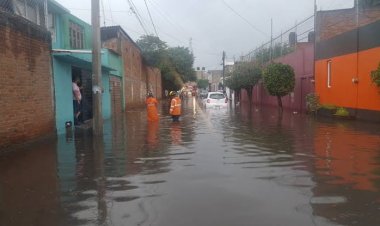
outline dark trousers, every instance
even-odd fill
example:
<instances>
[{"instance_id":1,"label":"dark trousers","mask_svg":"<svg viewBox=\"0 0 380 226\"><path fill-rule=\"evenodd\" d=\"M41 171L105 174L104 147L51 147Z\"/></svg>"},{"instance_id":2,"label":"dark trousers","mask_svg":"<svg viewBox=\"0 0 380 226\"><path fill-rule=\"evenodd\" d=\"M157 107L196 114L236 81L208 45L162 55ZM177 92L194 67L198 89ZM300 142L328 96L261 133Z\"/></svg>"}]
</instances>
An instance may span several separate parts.
<instances>
[{"instance_id":1,"label":"dark trousers","mask_svg":"<svg viewBox=\"0 0 380 226\"><path fill-rule=\"evenodd\" d=\"M172 118L173 122L179 122L179 119L180 115L172 115Z\"/></svg>"},{"instance_id":2,"label":"dark trousers","mask_svg":"<svg viewBox=\"0 0 380 226\"><path fill-rule=\"evenodd\" d=\"M82 102L80 103L79 104L77 100L73 100L74 114L74 125L78 125L79 123L83 122L83 117L82 106ZM76 116L79 112L79 116L77 118Z\"/></svg>"}]
</instances>

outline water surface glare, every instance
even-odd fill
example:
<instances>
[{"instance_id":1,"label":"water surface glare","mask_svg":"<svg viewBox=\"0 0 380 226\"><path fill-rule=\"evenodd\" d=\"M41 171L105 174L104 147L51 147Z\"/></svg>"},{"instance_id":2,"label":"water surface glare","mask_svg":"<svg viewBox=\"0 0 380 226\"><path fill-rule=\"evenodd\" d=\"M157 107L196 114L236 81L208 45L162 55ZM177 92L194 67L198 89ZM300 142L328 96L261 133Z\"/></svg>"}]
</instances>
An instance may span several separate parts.
<instances>
[{"instance_id":1,"label":"water surface glare","mask_svg":"<svg viewBox=\"0 0 380 226\"><path fill-rule=\"evenodd\" d=\"M189 99L183 101L184 108L180 123L173 123L167 114L168 104L163 101L159 123L147 123L144 109L115 114L114 120L105 121L104 136L94 138L89 130L79 130L68 132L53 139L26 146L0 157L0 225L9 226L80 226L84 225L145 226L275 226L316 225L323 226L346 225L374 226L380 224L380 125L353 121L336 121L285 112L282 118L278 117L277 109L255 108L250 113L244 105L236 109L202 109L197 99Z\"/></svg>"}]
</instances>

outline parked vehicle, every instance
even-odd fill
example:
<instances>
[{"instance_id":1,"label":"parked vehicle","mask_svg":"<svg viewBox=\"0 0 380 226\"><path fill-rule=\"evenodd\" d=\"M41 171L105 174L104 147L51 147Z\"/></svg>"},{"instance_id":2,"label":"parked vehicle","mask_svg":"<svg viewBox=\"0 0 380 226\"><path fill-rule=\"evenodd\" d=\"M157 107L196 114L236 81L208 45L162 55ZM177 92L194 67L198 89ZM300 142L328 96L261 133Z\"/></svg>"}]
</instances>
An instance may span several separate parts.
<instances>
[{"instance_id":1,"label":"parked vehicle","mask_svg":"<svg viewBox=\"0 0 380 226\"><path fill-rule=\"evenodd\" d=\"M226 96L221 92L209 92L206 99L205 99L203 103L206 108L226 108L228 103L228 100Z\"/></svg>"},{"instance_id":2,"label":"parked vehicle","mask_svg":"<svg viewBox=\"0 0 380 226\"><path fill-rule=\"evenodd\" d=\"M199 97L203 99L206 98L207 98L208 93L209 92L205 90L201 90L199 94Z\"/></svg>"}]
</instances>

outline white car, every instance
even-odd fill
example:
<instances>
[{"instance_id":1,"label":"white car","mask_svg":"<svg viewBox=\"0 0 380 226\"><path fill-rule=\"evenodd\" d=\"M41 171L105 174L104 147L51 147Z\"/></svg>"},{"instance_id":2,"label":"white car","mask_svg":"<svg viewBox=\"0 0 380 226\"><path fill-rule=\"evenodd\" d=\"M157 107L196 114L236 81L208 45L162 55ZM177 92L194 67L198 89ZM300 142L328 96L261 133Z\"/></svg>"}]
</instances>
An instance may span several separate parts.
<instances>
[{"instance_id":1,"label":"white car","mask_svg":"<svg viewBox=\"0 0 380 226\"><path fill-rule=\"evenodd\" d=\"M204 106L207 108L226 108L228 103L228 100L226 96L221 92L209 92L206 99L202 100L204 101Z\"/></svg>"}]
</instances>

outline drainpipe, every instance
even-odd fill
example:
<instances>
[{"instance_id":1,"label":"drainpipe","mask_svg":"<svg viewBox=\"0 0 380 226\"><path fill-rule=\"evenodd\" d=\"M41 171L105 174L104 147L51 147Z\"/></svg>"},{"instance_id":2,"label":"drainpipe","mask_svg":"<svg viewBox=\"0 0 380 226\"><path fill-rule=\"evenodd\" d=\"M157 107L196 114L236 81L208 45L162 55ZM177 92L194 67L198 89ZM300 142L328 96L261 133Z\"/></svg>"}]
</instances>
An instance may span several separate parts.
<instances>
[{"instance_id":1,"label":"drainpipe","mask_svg":"<svg viewBox=\"0 0 380 226\"><path fill-rule=\"evenodd\" d=\"M48 5L47 1L49 0L44 0L43 4L44 8L44 12L45 26L46 29L49 29L49 23L48 19L49 21L48 14Z\"/></svg>"}]
</instances>

